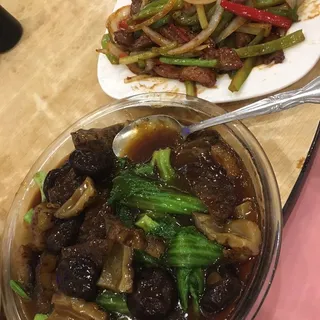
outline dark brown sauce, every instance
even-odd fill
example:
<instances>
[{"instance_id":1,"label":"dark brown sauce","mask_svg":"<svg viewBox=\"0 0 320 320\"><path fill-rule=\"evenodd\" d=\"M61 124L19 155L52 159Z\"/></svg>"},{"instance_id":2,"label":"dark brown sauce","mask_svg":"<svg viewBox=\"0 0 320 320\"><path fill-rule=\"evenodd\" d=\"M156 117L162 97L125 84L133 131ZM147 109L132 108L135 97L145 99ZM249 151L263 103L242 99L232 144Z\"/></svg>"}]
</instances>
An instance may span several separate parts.
<instances>
[{"instance_id":1,"label":"dark brown sauce","mask_svg":"<svg viewBox=\"0 0 320 320\"><path fill-rule=\"evenodd\" d=\"M129 144L124 150L122 156L126 156L133 161L138 163L140 162L144 162L150 159L154 151L162 148L171 147L177 144L181 139L179 133L173 128L168 126L166 123L162 122L156 125L156 124L148 122L142 122L137 129L137 133L132 139Z\"/></svg>"},{"instance_id":2,"label":"dark brown sauce","mask_svg":"<svg viewBox=\"0 0 320 320\"><path fill-rule=\"evenodd\" d=\"M172 147L182 142L180 136L177 131L169 127L164 122L161 126L150 125L150 123L146 123L139 127L138 133L129 146L125 149L124 154L130 158L133 162L145 162L150 159L154 151L163 148ZM234 182L238 198L241 199L240 203L248 199L255 199L255 194L252 182L248 173L242 161L238 157L241 174ZM255 258L251 258L250 260L244 263L235 264L235 266L238 271L239 279L245 284L250 280L256 260ZM200 316L200 320L226 320L230 318L237 306L237 302L234 302L221 312L211 316ZM24 303L24 309L29 319L33 319L36 312L35 303ZM176 187L180 189L181 191L190 192L189 187L184 179L178 179L176 182ZM190 217L183 217L178 216L177 219L180 220L181 225L190 225L194 223ZM37 193L30 205L30 209L40 203L41 199L40 193ZM257 211L249 217L250 220L259 223L258 211ZM30 237L30 229L26 230L26 238ZM192 320L194 316L190 315L186 318ZM66 158L59 164L61 165L68 159Z\"/></svg>"}]
</instances>

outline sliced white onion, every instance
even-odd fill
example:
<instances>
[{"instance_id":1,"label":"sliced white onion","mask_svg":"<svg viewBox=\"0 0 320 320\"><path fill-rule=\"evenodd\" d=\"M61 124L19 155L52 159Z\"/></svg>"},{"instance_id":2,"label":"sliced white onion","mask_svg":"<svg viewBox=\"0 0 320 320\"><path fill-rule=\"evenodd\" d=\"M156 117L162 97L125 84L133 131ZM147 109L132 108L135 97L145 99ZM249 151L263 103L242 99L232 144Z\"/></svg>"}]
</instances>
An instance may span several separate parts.
<instances>
[{"instance_id":1,"label":"sliced white onion","mask_svg":"<svg viewBox=\"0 0 320 320\"><path fill-rule=\"evenodd\" d=\"M160 34L157 32L146 26L144 27L142 27L142 29L147 36L155 43L160 46L167 46L171 44L172 42L164 37Z\"/></svg>"},{"instance_id":2,"label":"sliced white onion","mask_svg":"<svg viewBox=\"0 0 320 320\"><path fill-rule=\"evenodd\" d=\"M239 28L245 23L248 21L245 18L238 16L236 18L232 20L230 24L224 29L216 39L217 44L219 42L220 42L226 38L234 32Z\"/></svg>"},{"instance_id":3,"label":"sliced white onion","mask_svg":"<svg viewBox=\"0 0 320 320\"><path fill-rule=\"evenodd\" d=\"M148 72L152 70L155 64L155 61L152 59L147 59L146 62L145 71Z\"/></svg>"},{"instance_id":4,"label":"sliced white onion","mask_svg":"<svg viewBox=\"0 0 320 320\"><path fill-rule=\"evenodd\" d=\"M221 19L224 10L223 9L220 4L221 0L218 0L216 5L216 9L214 14L210 20L208 27L200 32L197 36L187 43L175 49L169 51L168 54L173 55L179 55L188 52L192 51L195 48L199 46L209 38L214 31L218 25Z\"/></svg>"},{"instance_id":5,"label":"sliced white onion","mask_svg":"<svg viewBox=\"0 0 320 320\"><path fill-rule=\"evenodd\" d=\"M124 6L120 8L116 11L111 14L107 20L106 26L107 26L109 33L113 41L114 41L114 32L118 31L119 29L119 23L124 20L128 18L130 14L130 5L126 6Z\"/></svg>"},{"instance_id":6,"label":"sliced white onion","mask_svg":"<svg viewBox=\"0 0 320 320\"><path fill-rule=\"evenodd\" d=\"M124 55L126 55L126 53L120 49L114 44L110 42L108 42L106 48L110 53L119 58L120 57Z\"/></svg>"},{"instance_id":7,"label":"sliced white onion","mask_svg":"<svg viewBox=\"0 0 320 320\"><path fill-rule=\"evenodd\" d=\"M185 2L196 5L199 4L210 4L216 2L216 0L184 0Z\"/></svg>"}]
</instances>

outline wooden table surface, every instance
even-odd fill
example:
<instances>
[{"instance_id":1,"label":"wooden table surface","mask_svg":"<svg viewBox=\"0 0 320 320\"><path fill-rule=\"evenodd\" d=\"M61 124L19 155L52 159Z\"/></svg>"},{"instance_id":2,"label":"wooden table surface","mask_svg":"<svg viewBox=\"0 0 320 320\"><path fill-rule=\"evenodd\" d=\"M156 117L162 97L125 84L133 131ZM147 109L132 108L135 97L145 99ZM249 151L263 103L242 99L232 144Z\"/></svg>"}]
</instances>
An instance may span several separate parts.
<instances>
[{"instance_id":1,"label":"wooden table surface","mask_svg":"<svg viewBox=\"0 0 320 320\"><path fill-rule=\"evenodd\" d=\"M94 50L99 47L101 37L105 30L105 21L108 13L112 11L114 0L51 0L2 0L1 4L22 22L24 29L24 33L20 43L10 52L0 55L0 211L0 235L4 225L4 221L12 201L20 183L42 151L69 125L96 108L109 103L112 99L104 94L99 86L96 73L97 65L97 55ZM318 106L309 104L281 113L245 121L245 123L256 136L265 150L275 171L281 191L282 202L285 203L299 173L313 137L320 118L320 110ZM311 73L289 89L298 88L320 74L320 62ZM245 104L241 103L223 105L228 111Z\"/></svg>"}]
</instances>

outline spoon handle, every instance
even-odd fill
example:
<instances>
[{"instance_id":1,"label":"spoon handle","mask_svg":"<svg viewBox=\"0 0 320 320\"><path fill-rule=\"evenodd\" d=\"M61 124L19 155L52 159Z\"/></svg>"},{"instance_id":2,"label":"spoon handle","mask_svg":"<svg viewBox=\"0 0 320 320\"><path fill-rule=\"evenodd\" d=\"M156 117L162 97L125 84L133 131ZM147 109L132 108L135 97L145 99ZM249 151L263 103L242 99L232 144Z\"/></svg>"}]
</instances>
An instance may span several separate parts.
<instances>
[{"instance_id":1,"label":"spoon handle","mask_svg":"<svg viewBox=\"0 0 320 320\"><path fill-rule=\"evenodd\" d=\"M238 120L282 111L306 103L320 103L320 77L318 77L302 88L277 94L253 103L239 109L201 122L184 128L183 132L187 134L207 128L216 125Z\"/></svg>"}]
</instances>

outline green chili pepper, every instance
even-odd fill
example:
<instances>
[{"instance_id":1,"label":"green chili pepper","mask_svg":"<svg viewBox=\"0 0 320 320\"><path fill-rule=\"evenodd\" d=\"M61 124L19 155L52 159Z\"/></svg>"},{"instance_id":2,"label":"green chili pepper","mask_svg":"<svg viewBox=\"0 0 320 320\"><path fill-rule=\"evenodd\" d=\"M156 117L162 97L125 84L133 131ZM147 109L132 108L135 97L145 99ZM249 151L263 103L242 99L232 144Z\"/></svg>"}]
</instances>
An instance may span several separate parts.
<instances>
[{"instance_id":1,"label":"green chili pepper","mask_svg":"<svg viewBox=\"0 0 320 320\"><path fill-rule=\"evenodd\" d=\"M297 31L292 33L281 38L268 42L261 44L235 49L240 58L244 58L263 55L275 52L276 51L285 49L293 46L305 40L304 34L301 29Z\"/></svg>"},{"instance_id":2,"label":"green chili pepper","mask_svg":"<svg viewBox=\"0 0 320 320\"><path fill-rule=\"evenodd\" d=\"M253 4L255 8L261 9L265 9L266 8L276 6L285 3L285 0L253 0Z\"/></svg>"},{"instance_id":3,"label":"green chili pepper","mask_svg":"<svg viewBox=\"0 0 320 320\"><path fill-rule=\"evenodd\" d=\"M44 320L48 319L49 316L45 314L36 314L34 318L34 320Z\"/></svg>"},{"instance_id":4,"label":"green chili pepper","mask_svg":"<svg viewBox=\"0 0 320 320\"><path fill-rule=\"evenodd\" d=\"M131 22L137 20L141 20L149 18L159 12L162 11L166 4L167 4L168 0L158 0L160 1L152 2L144 7L141 11L136 14L132 16L132 21L129 22ZM183 2L185 2L182 0L178 0L175 5L173 10L177 10L182 8L184 4Z\"/></svg>"},{"instance_id":5,"label":"green chili pepper","mask_svg":"<svg viewBox=\"0 0 320 320\"><path fill-rule=\"evenodd\" d=\"M168 64L186 66L193 66L206 67L211 68L216 66L218 62L218 61L214 59L210 60L199 59L189 58L183 58L185 59L178 58L162 57L158 60L163 63Z\"/></svg>"},{"instance_id":6,"label":"green chili pepper","mask_svg":"<svg viewBox=\"0 0 320 320\"><path fill-rule=\"evenodd\" d=\"M107 48L108 47L108 43L111 41L110 36L109 34L104 34L101 41L101 45L103 49L102 51L101 49L101 53L104 53L109 60L111 64L119 64L119 62L118 58L109 52ZM98 52L100 52L99 49Z\"/></svg>"},{"instance_id":7,"label":"green chili pepper","mask_svg":"<svg viewBox=\"0 0 320 320\"><path fill-rule=\"evenodd\" d=\"M169 23L171 19L171 15L170 14L166 16L157 21L151 25L152 30L153 29L157 29Z\"/></svg>"},{"instance_id":8,"label":"green chili pepper","mask_svg":"<svg viewBox=\"0 0 320 320\"><path fill-rule=\"evenodd\" d=\"M265 10L276 15L283 16L288 18L295 22L299 21L299 17L296 9L287 8L287 9L282 7L284 6L278 6L280 7L276 7L266 8Z\"/></svg>"}]
</instances>

